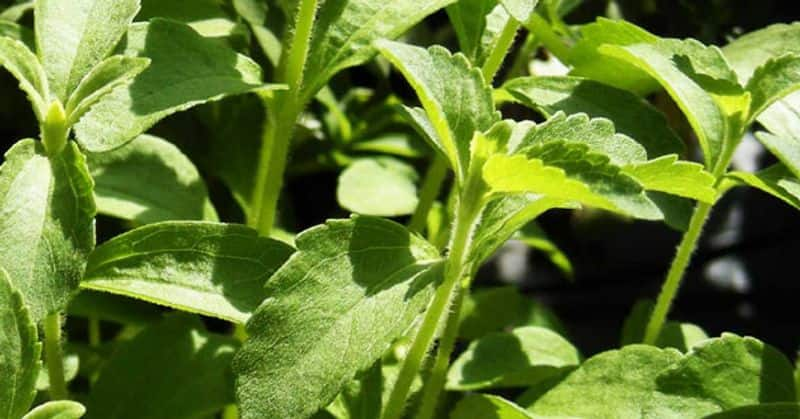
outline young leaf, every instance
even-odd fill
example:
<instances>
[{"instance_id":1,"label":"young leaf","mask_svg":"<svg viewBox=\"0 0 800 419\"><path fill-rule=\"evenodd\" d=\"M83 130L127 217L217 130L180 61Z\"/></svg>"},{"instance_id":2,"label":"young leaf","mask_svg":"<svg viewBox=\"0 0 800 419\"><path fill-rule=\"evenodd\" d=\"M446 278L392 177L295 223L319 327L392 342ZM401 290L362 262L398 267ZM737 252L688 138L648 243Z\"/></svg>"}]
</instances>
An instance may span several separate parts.
<instances>
[{"instance_id":1,"label":"young leaf","mask_svg":"<svg viewBox=\"0 0 800 419\"><path fill-rule=\"evenodd\" d=\"M461 52L465 54L473 64L479 67L484 65L502 32L503 28L508 22L511 17L503 6L499 5L497 0L462 0L448 6L446 10L458 40Z\"/></svg>"},{"instance_id":2,"label":"young leaf","mask_svg":"<svg viewBox=\"0 0 800 419\"><path fill-rule=\"evenodd\" d=\"M794 403L769 403L750 406L746 406L733 409L707 416L702 419L747 419L758 418L781 419L795 419L800 417L800 404Z\"/></svg>"},{"instance_id":3,"label":"young leaf","mask_svg":"<svg viewBox=\"0 0 800 419\"><path fill-rule=\"evenodd\" d=\"M15 144L5 155L6 160L0 169L0 238L0 265L6 269L13 284L23 296L34 321L42 320L46 315L66 308L68 300L77 289L88 255L94 247L94 224L95 206L92 191L93 185L83 157L75 144L69 143L59 155L48 157L41 143L28 139Z\"/></svg>"},{"instance_id":4,"label":"young leaf","mask_svg":"<svg viewBox=\"0 0 800 419\"><path fill-rule=\"evenodd\" d=\"M207 332L200 321L190 316L169 316L161 322L146 329L131 340L121 344L102 370L89 395L87 402L88 419L155 419L162 418L185 419L212 416L226 405L233 402L233 378L230 372L230 362L239 343L233 339Z\"/></svg>"},{"instance_id":5,"label":"young leaf","mask_svg":"<svg viewBox=\"0 0 800 419\"><path fill-rule=\"evenodd\" d=\"M278 241L258 236L254 230L241 226L199 222L168 222L149 225L133 230L102 244L91 254L84 279L81 284L82 288L117 294L244 324L266 296L263 287L266 279L286 261L292 252L290 247Z\"/></svg>"},{"instance_id":6,"label":"young leaf","mask_svg":"<svg viewBox=\"0 0 800 419\"><path fill-rule=\"evenodd\" d=\"M98 209L100 213L143 224L174 220L196 220L217 221L217 214L209 199L204 182L194 165L179 149L167 141L154 136L142 135L120 148L107 152L87 155L87 159L90 172L96 183L95 192Z\"/></svg>"},{"instance_id":7,"label":"young leaf","mask_svg":"<svg viewBox=\"0 0 800 419\"><path fill-rule=\"evenodd\" d=\"M721 338L708 340L696 346L684 357L660 375L657 380L659 390L664 393L686 397L699 397L714 402L723 410L753 404L777 402L796 402L797 398L792 365L780 351L755 339L747 337L743 338L732 334L723 334Z\"/></svg>"},{"instance_id":8,"label":"young leaf","mask_svg":"<svg viewBox=\"0 0 800 419\"><path fill-rule=\"evenodd\" d=\"M390 217L413 214L418 202L416 183L418 179L418 175L413 167L399 160L388 157L381 158L369 158L359 159L342 172L339 178L337 193L337 199L340 205L352 212L367 215Z\"/></svg>"},{"instance_id":9,"label":"young leaf","mask_svg":"<svg viewBox=\"0 0 800 419\"><path fill-rule=\"evenodd\" d=\"M406 331L431 298L435 284L441 277L442 264L437 249L396 223L377 218L361 216L346 220L335 220L301 233L297 238L298 251L267 283L267 299L247 323L249 338L237 355L234 364L239 402L243 418L305 418L330 403L356 374L372 365L398 336Z\"/></svg>"},{"instance_id":10,"label":"young leaf","mask_svg":"<svg viewBox=\"0 0 800 419\"><path fill-rule=\"evenodd\" d=\"M7 37L21 42L28 47L31 51L35 49L35 43L33 31L13 21L0 19L0 37Z\"/></svg>"},{"instance_id":11,"label":"young leaf","mask_svg":"<svg viewBox=\"0 0 800 419\"><path fill-rule=\"evenodd\" d=\"M565 335L564 327L553 312L538 302L521 294L515 286L505 286L472 292L464 298L461 313L461 320L459 324L459 338L466 340L476 340L490 333L500 331L509 327L534 326L550 329L561 335Z\"/></svg>"},{"instance_id":12,"label":"young leaf","mask_svg":"<svg viewBox=\"0 0 800 419\"><path fill-rule=\"evenodd\" d=\"M800 178L800 139L775 135L765 132L758 132L755 135L765 147L777 157L796 178Z\"/></svg>"},{"instance_id":13,"label":"young leaf","mask_svg":"<svg viewBox=\"0 0 800 419\"><path fill-rule=\"evenodd\" d=\"M76 137L83 147L93 152L105 151L121 146L144 132L157 122L167 116L205 102L217 100L225 96L239 94L278 86L261 84L261 70L255 62L217 42L203 37L185 24L155 18L148 23L138 23L131 26L123 46L126 55L150 58L151 62L147 69L132 81L120 86L100 100L75 126Z\"/></svg>"},{"instance_id":14,"label":"young leaf","mask_svg":"<svg viewBox=\"0 0 800 419\"><path fill-rule=\"evenodd\" d=\"M616 131L636 140L644 147L651 158L673 153L682 154L685 148L682 140L669 126L663 114L634 94L617 88L587 79L575 77L525 77L511 80L502 87L523 104L541 112L548 118L560 111L570 115L584 112L591 118L606 118L613 121Z\"/></svg>"},{"instance_id":15,"label":"young leaf","mask_svg":"<svg viewBox=\"0 0 800 419\"><path fill-rule=\"evenodd\" d=\"M0 419L15 419L23 416L30 406L36 394L35 384L40 366L39 358L41 350L35 326L31 319L19 293L14 289L6 272L0 267Z\"/></svg>"},{"instance_id":16,"label":"young leaf","mask_svg":"<svg viewBox=\"0 0 800 419\"><path fill-rule=\"evenodd\" d=\"M692 162L679 160L677 155L668 155L643 163L628 165L623 168L623 172L635 178L645 189L663 192L693 199L712 204L716 199L717 193L714 187L715 181L714 176L704 170L702 165Z\"/></svg>"},{"instance_id":17,"label":"young leaf","mask_svg":"<svg viewBox=\"0 0 800 419\"><path fill-rule=\"evenodd\" d=\"M139 0L37 0L34 4L35 32L38 53L47 75L51 92L64 104L71 93L87 73L111 52L125 33L139 9Z\"/></svg>"},{"instance_id":18,"label":"young leaf","mask_svg":"<svg viewBox=\"0 0 800 419\"><path fill-rule=\"evenodd\" d=\"M796 193L798 181L792 175L788 169L782 164L777 164L756 173L749 173L736 171L730 172L727 176L728 180L732 181L738 186L748 185L774 196L797 209L800 210L800 193Z\"/></svg>"},{"instance_id":19,"label":"young leaf","mask_svg":"<svg viewBox=\"0 0 800 419\"><path fill-rule=\"evenodd\" d=\"M318 10L305 70L302 97L310 98L337 73L346 68L362 64L377 54L373 42L379 39L393 39L401 35L427 16L454 2L456 0L433 0L422 2L411 0L398 0L386 2L376 2L369 0L340 0L323 3Z\"/></svg>"},{"instance_id":20,"label":"young leaf","mask_svg":"<svg viewBox=\"0 0 800 419\"><path fill-rule=\"evenodd\" d=\"M77 402L66 400L58 400L45 403L28 412L22 419L79 419L85 414L86 410L84 406Z\"/></svg>"},{"instance_id":21,"label":"young leaf","mask_svg":"<svg viewBox=\"0 0 800 419\"><path fill-rule=\"evenodd\" d=\"M472 342L466 350L452 363L447 378L447 386L448 390L467 391L483 389L511 387L523 387L531 385L557 374L565 369L577 366L580 362L580 357L576 348L561 336L551 330L534 326L526 326L511 331L490 334Z\"/></svg>"},{"instance_id":22,"label":"young leaf","mask_svg":"<svg viewBox=\"0 0 800 419\"><path fill-rule=\"evenodd\" d=\"M480 394L470 394L460 401L455 407L450 417L452 419L535 419L532 415L520 407L511 402L496 396Z\"/></svg>"},{"instance_id":23,"label":"young leaf","mask_svg":"<svg viewBox=\"0 0 800 419\"><path fill-rule=\"evenodd\" d=\"M790 54L771 59L756 69L746 86L746 90L751 93L752 97L749 114L750 121L754 119L775 102L787 96L800 88L800 55Z\"/></svg>"},{"instance_id":24,"label":"young leaf","mask_svg":"<svg viewBox=\"0 0 800 419\"><path fill-rule=\"evenodd\" d=\"M44 119L48 104L45 99L49 96L46 76L43 69L36 56L20 41L4 36L0 36L0 65L11 73L17 80L21 89L26 93L32 105L35 114L40 121Z\"/></svg>"},{"instance_id":25,"label":"young leaf","mask_svg":"<svg viewBox=\"0 0 800 419\"><path fill-rule=\"evenodd\" d=\"M463 180L470 158L469 144L475 133L488 130L499 118L499 114L495 111L490 89L478 69L472 68L466 58L461 54L452 55L444 48L436 46L427 49L396 42L382 40L376 43L380 52L400 70L416 92L426 113L432 129L425 129L426 133L432 131L437 135L430 135L436 146L448 159L458 178Z\"/></svg>"}]
</instances>

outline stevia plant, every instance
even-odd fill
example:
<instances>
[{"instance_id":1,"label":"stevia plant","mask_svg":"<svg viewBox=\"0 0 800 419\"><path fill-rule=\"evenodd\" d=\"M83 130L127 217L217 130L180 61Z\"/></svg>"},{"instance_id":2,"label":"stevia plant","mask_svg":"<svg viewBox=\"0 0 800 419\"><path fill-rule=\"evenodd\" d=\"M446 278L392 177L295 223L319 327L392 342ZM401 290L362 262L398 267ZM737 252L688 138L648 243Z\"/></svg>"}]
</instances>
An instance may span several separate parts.
<instances>
[{"instance_id":1,"label":"stevia plant","mask_svg":"<svg viewBox=\"0 0 800 419\"><path fill-rule=\"evenodd\" d=\"M12 6L0 14L0 62L19 82L40 125L40 140L22 140L7 153L0 175L0 418L184 418L213 416L255 418L353 418L716 417L797 416L800 411L794 368L782 353L756 339L729 334L711 339L697 325L663 322L710 207L731 187L746 182L796 205L793 141L792 101L769 107L795 90L794 26L776 26L747 35L721 50L694 42L662 39L628 23L602 20L575 30L562 19L579 2L514 0L409 1L334 0L196 2L168 1L44 0ZM584 359L555 316L511 287L472 291L478 269L512 236L546 252L568 274L572 267L534 222L544 211L593 207L625 217L665 222L687 232L657 306L638 305L626 325L622 348ZM243 211L247 226L221 223L195 163L169 141L145 132L168 116L208 103L196 111L225 160L212 163ZM341 171L336 197L341 205L359 215L329 221L294 235L276 214L283 180L294 173L332 167ZM387 82L390 65L410 84L422 107L404 106L398 96L363 87L338 92L336 75L378 56L377 78ZM760 174L727 172L736 145L757 117L773 133L759 136L783 163ZM638 96L663 86L686 114L704 153L704 165L681 159L686 147L661 113ZM441 8L449 20L461 52L392 41ZM572 76L519 78L528 56L541 45L572 67ZM123 219L132 229L95 247L95 213ZM61 337L63 316L87 317L87 345ZM511 100L529 106L546 118L541 122L504 119L500 107ZM417 169L400 159L427 156L431 163L416 192ZM124 325L114 340L103 340L100 318ZM200 316L233 325L231 334L209 331ZM505 389L526 389L514 402L492 393ZM516 56L509 54L522 27L529 30ZM753 45L770 45L771 58L753 54ZM33 9L33 31L16 22ZM411 214L407 227L382 217ZM150 304L184 312L161 316ZM80 374L90 383L85 390L72 380Z\"/></svg>"}]
</instances>

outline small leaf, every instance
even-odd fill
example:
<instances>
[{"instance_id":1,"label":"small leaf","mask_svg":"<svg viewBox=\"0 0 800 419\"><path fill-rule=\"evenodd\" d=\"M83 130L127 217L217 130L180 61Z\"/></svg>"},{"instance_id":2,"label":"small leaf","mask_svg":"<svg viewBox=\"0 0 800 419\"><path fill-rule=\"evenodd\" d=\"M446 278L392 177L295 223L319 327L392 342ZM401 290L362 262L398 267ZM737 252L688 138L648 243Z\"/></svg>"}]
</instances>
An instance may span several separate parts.
<instances>
[{"instance_id":1,"label":"small leaf","mask_svg":"<svg viewBox=\"0 0 800 419\"><path fill-rule=\"evenodd\" d=\"M94 247L94 224L95 206L92 191L93 185L83 157L75 144L70 142L57 156L47 156L40 142L28 139L20 141L6 153L6 159L0 170L0 238L0 265L6 269L13 284L23 296L34 321L40 321L48 314L63 310L78 286L88 255Z\"/></svg>"},{"instance_id":2,"label":"small leaf","mask_svg":"<svg viewBox=\"0 0 800 419\"><path fill-rule=\"evenodd\" d=\"M479 69L472 68L466 58L461 54L452 55L446 49L436 46L427 49L385 40L375 43L380 52L401 71L416 92L429 119L430 127L423 129L434 142L434 146L447 157L458 178L463 180L466 171L469 166L469 144L475 133L488 130L499 118L492 101L491 90L484 80Z\"/></svg>"},{"instance_id":3,"label":"small leaf","mask_svg":"<svg viewBox=\"0 0 800 419\"><path fill-rule=\"evenodd\" d=\"M32 105L35 114L38 120L42 121L47 110L48 104L45 99L49 96L46 76L43 69L36 56L20 41L4 36L0 36L0 65L11 73L17 80L21 89L26 93Z\"/></svg>"},{"instance_id":4,"label":"small leaf","mask_svg":"<svg viewBox=\"0 0 800 419\"><path fill-rule=\"evenodd\" d=\"M120 146L133 139L167 116L205 102L217 100L226 96L251 92L258 89L278 88L274 85L262 86L260 69L255 62L217 42L203 37L186 25L177 22L155 19L150 22L131 25L123 48L125 55L150 58L151 62L147 69L132 81L121 86L102 98L75 126L76 137L83 147L93 152L106 151Z\"/></svg>"},{"instance_id":5,"label":"small leaf","mask_svg":"<svg viewBox=\"0 0 800 419\"><path fill-rule=\"evenodd\" d=\"M139 0L76 0L67 2L59 0L39 0L34 3L35 7L34 13L36 42L38 53L47 75L51 91L62 103L66 103L68 97L86 74L111 52L125 33L139 9Z\"/></svg>"},{"instance_id":6,"label":"small leaf","mask_svg":"<svg viewBox=\"0 0 800 419\"><path fill-rule=\"evenodd\" d=\"M726 45L722 50L727 60L735 71L741 84L748 84L756 69L768 61L790 53L800 53L800 23L792 24L776 24L745 34Z\"/></svg>"},{"instance_id":7,"label":"small leaf","mask_svg":"<svg viewBox=\"0 0 800 419\"><path fill-rule=\"evenodd\" d=\"M800 195L793 192L798 182L784 165L777 164L756 173L750 173L734 171L728 174L727 178L738 186L742 186L747 185L758 189L771 195L800 210Z\"/></svg>"},{"instance_id":8,"label":"small leaf","mask_svg":"<svg viewBox=\"0 0 800 419\"><path fill-rule=\"evenodd\" d=\"M78 374L80 366L80 360L78 355L73 353L64 355L62 365L63 363L64 379L67 384L76 378ZM36 384L36 391L47 391L50 387L49 371L45 368L41 368L37 377Z\"/></svg>"},{"instance_id":9,"label":"small leaf","mask_svg":"<svg viewBox=\"0 0 800 419\"><path fill-rule=\"evenodd\" d=\"M459 325L459 338L466 340L474 340L490 333L500 331L509 327L536 326L552 330L560 334L565 335L564 327L553 312L539 302L521 294L515 286L505 286L501 287L478 290L465 296L461 312L461 319Z\"/></svg>"},{"instance_id":10,"label":"small leaf","mask_svg":"<svg viewBox=\"0 0 800 419\"><path fill-rule=\"evenodd\" d=\"M752 97L749 114L749 118L753 120L775 102L787 96L800 88L800 55L790 54L771 59L754 71L752 78L747 82L746 90L751 93Z\"/></svg>"},{"instance_id":11,"label":"small leaf","mask_svg":"<svg viewBox=\"0 0 800 419\"><path fill-rule=\"evenodd\" d=\"M367 215L390 217L413 214L418 202L416 183L418 179L418 175L413 167L399 160L387 157L381 158L364 158L356 161L343 171L339 178L337 193L337 200L341 206L352 212Z\"/></svg>"},{"instance_id":12,"label":"small leaf","mask_svg":"<svg viewBox=\"0 0 800 419\"><path fill-rule=\"evenodd\" d=\"M769 403L750 406L746 406L729 410L704 417L703 419L750 419L754 418L783 419L797 419L800 415L800 404L794 403Z\"/></svg>"},{"instance_id":13,"label":"small leaf","mask_svg":"<svg viewBox=\"0 0 800 419\"><path fill-rule=\"evenodd\" d=\"M149 225L128 232L100 245L90 257L82 288L118 294L238 323L244 323L267 295L262 290L266 279L286 261L292 252L290 247L278 241L258 236L255 231L242 226L199 222L168 222Z\"/></svg>"},{"instance_id":14,"label":"small leaf","mask_svg":"<svg viewBox=\"0 0 800 419\"><path fill-rule=\"evenodd\" d=\"M580 357L576 348L561 336L551 330L534 326L526 326L509 331L490 334L472 342L466 350L452 363L447 378L447 386L448 390L465 391L510 387L526 387L553 376L580 363Z\"/></svg>"},{"instance_id":15,"label":"small leaf","mask_svg":"<svg viewBox=\"0 0 800 419\"><path fill-rule=\"evenodd\" d=\"M120 148L107 152L88 155L88 163L92 176L96 182L95 193L98 209L100 213L143 224L174 220L196 220L217 221L217 214L209 199L204 181L191 161L176 147L163 139L147 135L142 135Z\"/></svg>"},{"instance_id":16,"label":"small leaf","mask_svg":"<svg viewBox=\"0 0 800 419\"><path fill-rule=\"evenodd\" d=\"M759 132L755 135L765 147L777 157L796 178L800 178L800 139L775 135L765 132Z\"/></svg>"},{"instance_id":17,"label":"small leaf","mask_svg":"<svg viewBox=\"0 0 800 419\"><path fill-rule=\"evenodd\" d=\"M713 203L716 199L717 193L714 187L716 180L713 175L705 171L702 165L693 162L678 160L678 156L673 154L664 156L644 163L634 164L626 166L623 171L634 178L649 190L659 191L675 195L694 199L708 203Z\"/></svg>"},{"instance_id":18,"label":"small leaf","mask_svg":"<svg viewBox=\"0 0 800 419\"><path fill-rule=\"evenodd\" d=\"M470 394L457 403L450 417L452 419L535 419L532 415L520 407L511 402L496 396L480 394Z\"/></svg>"},{"instance_id":19,"label":"small leaf","mask_svg":"<svg viewBox=\"0 0 800 419\"><path fill-rule=\"evenodd\" d=\"M682 154L685 148L682 139L670 128L664 115L639 97L627 91L587 79L575 77L524 77L511 80L503 86L516 100L543 113L548 118L561 111L569 115L585 112L590 118L606 118L612 121L617 132L626 135L640 143L647 151L647 156L656 157L673 153Z\"/></svg>"},{"instance_id":20,"label":"small leaf","mask_svg":"<svg viewBox=\"0 0 800 419\"><path fill-rule=\"evenodd\" d=\"M436 282L440 279L442 266L437 249L398 224L378 218L360 216L347 220L335 220L301 233L297 238L298 251L267 283L268 298L247 324L248 339L237 355L234 365L239 403L243 418L303 418L328 405L357 373L370 367L412 323L429 302Z\"/></svg>"},{"instance_id":21,"label":"small leaf","mask_svg":"<svg viewBox=\"0 0 800 419\"><path fill-rule=\"evenodd\" d=\"M0 418L7 419L16 419L24 415L33 401L36 394L35 384L40 366L39 360L41 349L38 338L35 325L32 321L19 293L14 289L6 272L0 267L0 373Z\"/></svg>"},{"instance_id":22,"label":"small leaf","mask_svg":"<svg viewBox=\"0 0 800 419\"><path fill-rule=\"evenodd\" d=\"M85 414L86 410L82 404L73 401L65 400L61 400L59 401L51 401L37 407L25 415L22 419L79 419Z\"/></svg>"},{"instance_id":23,"label":"small leaf","mask_svg":"<svg viewBox=\"0 0 800 419\"><path fill-rule=\"evenodd\" d=\"M8 20L4 20L0 15L0 37L5 37L20 41L31 51L35 49L35 41L33 31L32 31L26 27L19 24L14 21ZM46 79L45 75L42 79ZM33 6L30 2L29 5Z\"/></svg>"},{"instance_id":24,"label":"small leaf","mask_svg":"<svg viewBox=\"0 0 800 419\"><path fill-rule=\"evenodd\" d=\"M550 239L545 231L534 222L530 222L517 233L513 238L545 254L553 265L555 265L567 278L572 278L574 274L574 270L569 259L563 251Z\"/></svg>"},{"instance_id":25,"label":"small leaf","mask_svg":"<svg viewBox=\"0 0 800 419\"><path fill-rule=\"evenodd\" d=\"M238 344L234 339L210 333L204 330L201 322L190 316L169 316L161 322L146 329L131 340L120 344L118 348L102 370L89 395L87 403L88 419L158 419L162 418L183 419L212 416L226 405L233 402L233 378L230 372L230 363Z\"/></svg>"}]
</instances>

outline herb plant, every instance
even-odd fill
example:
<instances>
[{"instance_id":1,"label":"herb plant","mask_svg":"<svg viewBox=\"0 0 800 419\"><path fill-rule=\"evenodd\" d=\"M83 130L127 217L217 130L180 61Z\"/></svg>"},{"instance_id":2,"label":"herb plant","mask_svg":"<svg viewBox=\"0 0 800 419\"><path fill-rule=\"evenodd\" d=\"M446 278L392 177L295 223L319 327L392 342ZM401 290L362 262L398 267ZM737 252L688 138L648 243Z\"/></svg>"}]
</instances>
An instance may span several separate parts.
<instances>
[{"instance_id":1,"label":"herb plant","mask_svg":"<svg viewBox=\"0 0 800 419\"><path fill-rule=\"evenodd\" d=\"M603 19L576 28L563 20L580 1L536 0L317 0L273 1L37 0L11 5L0 14L0 63L27 96L39 127L39 138L19 140L6 154L0 173L0 418L384 418L701 418L798 417L798 373L783 353L757 339L728 333L710 339L697 325L667 321L669 310L713 206L732 188L749 184L800 209L800 99L800 25L776 25L744 35L720 49L691 40L661 38L628 22ZM573 266L535 222L546 211L594 208L625 218L664 222L684 234L656 304L637 303L625 325L621 347L584 359L555 315L511 287L473 289L480 268L512 237L544 252L569 277ZM294 175L338 171L337 202L354 216L329 220L294 235L283 182ZM767 131L755 134L780 162L755 174L730 169L738 145L757 123ZM664 89L685 116L702 153L702 163L692 161L688 146L661 111L642 97ZM211 171L241 210L243 223L222 222L203 178ZM425 18L447 20L459 52L438 45L418 46L412 40L441 38L420 28ZM531 75L526 66L540 46L569 67L569 75ZM209 143L190 156L161 135L182 135L207 129ZM86 340L63 335L65 319L85 319ZM114 235L95 227L96 216L119 220L125 232ZM529 107L541 119L509 118L511 104ZM351 83L354 73L375 81L375 87ZM384 218L408 216L406 225ZM400 93L406 84L417 98Z\"/></svg>"}]
</instances>

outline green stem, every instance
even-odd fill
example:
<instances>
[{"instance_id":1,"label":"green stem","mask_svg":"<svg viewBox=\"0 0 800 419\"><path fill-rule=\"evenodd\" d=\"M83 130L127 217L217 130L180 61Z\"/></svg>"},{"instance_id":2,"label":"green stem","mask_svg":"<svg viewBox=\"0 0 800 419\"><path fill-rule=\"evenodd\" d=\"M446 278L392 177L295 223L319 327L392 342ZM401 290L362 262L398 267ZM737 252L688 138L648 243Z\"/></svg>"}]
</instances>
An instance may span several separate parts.
<instances>
[{"instance_id":1,"label":"green stem","mask_svg":"<svg viewBox=\"0 0 800 419\"><path fill-rule=\"evenodd\" d=\"M548 22L537 13L534 13L529 24L525 25L547 49L551 53L563 63L569 64L570 48L553 30Z\"/></svg>"},{"instance_id":2,"label":"green stem","mask_svg":"<svg viewBox=\"0 0 800 419\"><path fill-rule=\"evenodd\" d=\"M689 227L683 237L656 303L645 331L644 343L654 345L660 335L673 301L676 295L685 271L691 259L692 254L696 248L704 226L712 209L713 204L703 203L698 203L691 219Z\"/></svg>"},{"instance_id":3,"label":"green stem","mask_svg":"<svg viewBox=\"0 0 800 419\"><path fill-rule=\"evenodd\" d=\"M301 0L298 6L294 30L290 47L286 56L282 58L282 62L280 66L282 72L280 81L288 84L291 91L298 95L303 79L303 75L310 45L310 39L316 15L318 0Z\"/></svg>"},{"instance_id":4,"label":"green stem","mask_svg":"<svg viewBox=\"0 0 800 419\"><path fill-rule=\"evenodd\" d=\"M98 347L101 342L101 329L100 320L95 317L89 317L88 322L88 331L89 345L92 347Z\"/></svg>"},{"instance_id":5,"label":"green stem","mask_svg":"<svg viewBox=\"0 0 800 419\"><path fill-rule=\"evenodd\" d=\"M485 80L491 84L496 74L499 70L513 43L520 25L515 19L509 18L503 28L500 36L494 46L490 54L482 68L482 72Z\"/></svg>"},{"instance_id":6,"label":"green stem","mask_svg":"<svg viewBox=\"0 0 800 419\"><path fill-rule=\"evenodd\" d=\"M45 349L45 362L48 370L49 382L49 392L52 400L65 400L69 398L65 377L61 341L61 317L59 313L47 315L44 321Z\"/></svg>"},{"instance_id":7,"label":"green stem","mask_svg":"<svg viewBox=\"0 0 800 419\"><path fill-rule=\"evenodd\" d=\"M448 168L447 162L444 158L437 154L426 173L420 193L420 197L419 202L408 224L410 230L416 232L422 232L426 224L430 210L439 194L447 174Z\"/></svg>"},{"instance_id":8,"label":"green stem","mask_svg":"<svg viewBox=\"0 0 800 419\"><path fill-rule=\"evenodd\" d=\"M462 285L456 291L450 312L447 318L444 331L442 336L435 361L424 389L423 396L420 409L417 415L417 419L433 419L436 412L436 409L439 404L439 397L444 387L447 371L450 364L450 359L456 343L460 324L461 310L465 295L469 290L467 282L462 282Z\"/></svg>"}]
</instances>

